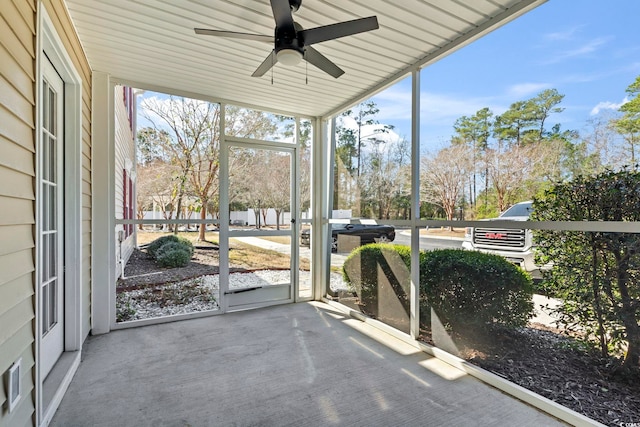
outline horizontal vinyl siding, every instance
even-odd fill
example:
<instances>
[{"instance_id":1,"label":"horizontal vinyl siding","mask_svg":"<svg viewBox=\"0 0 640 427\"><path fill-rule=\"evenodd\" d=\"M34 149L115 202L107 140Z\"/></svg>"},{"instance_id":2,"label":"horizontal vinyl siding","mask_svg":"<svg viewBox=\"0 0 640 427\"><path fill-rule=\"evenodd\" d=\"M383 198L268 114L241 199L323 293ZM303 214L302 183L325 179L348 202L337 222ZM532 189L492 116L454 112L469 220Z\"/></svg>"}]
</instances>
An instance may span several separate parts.
<instances>
[{"instance_id":1,"label":"horizontal vinyl siding","mask_svg":"<svg viewBox=\"0 0 640 427\"><path fill-rule=\"evenodd\" d=\"M1 285L1 290L3 297L0 301L0 316L1 316L10 311L13 307L18 305L21 302L30 298L34 295L34 291L31 274L30 273L10 280L10 281Z\"/></svg>"},{"instance_id":2,"label":"horizontal vinyl siding","mask_svg":"<svg viewBox=\"0 0 640 427\"><path fill-rule=\"evenodd\" d=\"M0 226L0 242L3 242L0 246L0 256L7 255L27 249L30 249L34 247L33 225L24 224L22 225Z\"/></svg>"},{"instance_id":3,"label":"horizontal vinyl siding","mask_svg":"<svg viewBox=\"0 0 640 427\"><path fill-rule=\"evenodd\" d=\"M17 90L8 80L3 77L0 77L0 93L3 93L5 101L4 107L16 116L24 118L30 116L34 106L28 99L24 97L24 94Z\"/></svg>"},{"instance_id":4,"label":"horizontal vinyl siding","mask_svg":"<svg viewBox=\"0 0 640 427\"><path fill-rule=\"evenodd\" d=\"M3 166L25 174L28 174L33 177L34 169L34 151L26 148L12 141L6 139L0 135L0 144L3 148L2 154L0 157L0 166Z\"/></svg>"},{"instance_id":5,"label":"horizontal vinyl siding","mask_svg":"<svg viewBox=\"0 0 640 427\"><path fill-rule=\"evenodd\" d=\"M23 426L33 424L34 404L33 394L34 384L34 297L35 245L33 232L35 205L34 183L35 171L35 46L35 27L36 17L34 0L3 0L0 4L0 25L3 29L0 33L0 154L0 243L0 335L0 374L4 374L18 358L22 357L22 399L12 413L8 413L5 388L0 386L0 426Z\"/></svg>"},{"instance_id":6,"label":"horizontal vinyl siding","mask_svg":"<svg viewBox=\"0 0 640 427\"><path fill-rule=\"evenodd\" d=\"M34 208L35 209L33 200L22 199L11 197L6 197L1 193L10 191L10 182L6 183L0 183L0 206L3 206L0 210L0 226L7 225L35 224Z\"/></svg>"},{"instance_id":7,"label":"horizontal vinyl siding","mask_svg":"<svg viewBox=\"0 0 640 427\"><path fill-rule=\"evenodd\" d=\"M135 149L133 139L133 133L130 126L129 120L124 101L123 86L116 86L114 95L115 123L115 208L115 218L120 219L124 219L123 210L123 197L124 193L123 186L123 178L126 161L127 159L132 162L133 167L130 172L135 171ZM118 261L115 270L115 277L120 277L121 269L119 260L123 259L125 264L133 251L134 238L132 233L122 244L116 246L117 256ZM117 232L125 228L121 225L117 225L115 237L117 240ZM136 211L134 205L134 216Z\"/></svg>"},{"instance_id":8,"label":"horizontal vinyl siding","mask_svg":"<svg viewBox=\"0 0 640 427\"><path fill-rule=\"evenodd\" d=\"M15 116L0 100L0 133L4 138L22 146L32 151L35 150L34 138L33 134L34 130L32 123L33 123L33 118L24 118ZM3 69L4 65L0 54L0 69ZM1 99L5 98L4 93Z\"/></svg>"},{"instance_id":9,"label":"horizontal vinyl siding","mask_svg":"<svg viewBox=\"0 0 640 427\"><path fill-rule=\"evenodd\" d=\"M10 169L0 165L0 182L11 182L11 187L6 189L5 194L7 196L22 199L35 200L35 196L33 182L34 178L32 174L27 174Z\"/></svg>"}]
</instances>

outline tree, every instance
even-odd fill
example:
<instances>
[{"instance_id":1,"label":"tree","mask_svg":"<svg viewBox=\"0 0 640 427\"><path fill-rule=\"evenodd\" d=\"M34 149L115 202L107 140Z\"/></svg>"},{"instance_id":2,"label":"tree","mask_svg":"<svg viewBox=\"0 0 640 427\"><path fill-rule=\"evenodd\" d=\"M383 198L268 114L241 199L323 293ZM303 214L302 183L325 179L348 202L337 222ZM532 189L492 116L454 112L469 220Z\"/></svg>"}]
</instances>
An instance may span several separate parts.
<instances>
[{"instance_id":1,"label":"tree","mask_svg":"<svg viewBox=\"0 0 640 427\"><path fill-rule=\"evenodd\" d=\"M138 165L137 170L136 190L138 211L144 210L149 204L160 207L164 220L171 220L178 198L179 176L179 172L178 168L161 160L155 160L145 165Z\"/></svg>"},{"instance_id":2,"label":"tree","mask_svg":"<svg viewBox=\"0 0 640 427\"><path fill-rule=\"evenodd\" d=\"M137 163L140 165L146 165L156 160L168 161L165 149L170 142L170 136L168 132L162 129L158 130L151 127L144 127L136 132L137 143L136 147Z\"/></svg>"},{"instance_id":3,"label":"tree","mask_svg":"<svg viewBox=\"0 0 640 427\"><path fill-rule=\"evenodd\" d=\"M632 84L627 87L626 91L632 98L627 102L622 105L619 110L623 113L630 119L640 120L640 76L638 76Z\"/></svg>"},{"instance_id":4,"label":"tree","mask_svg":"<svg viewBox=\"0 0 640 427\"><path fill-rule=\"evenodd\" d=\"M299 177L298 184L300 192L300 211L305 212L310 208L311 196L311 140L313 129L311 121L304 119L299 121L300 125L298 130L299 154ZM296 133L295 121L291 121L291 117L283 116L277 116L279 121L284 124L284 136L288 138L294 138Z\"/></svg>"},{"instance_id":5,"label":"tree","mask_svg":"<svg viewBox=\"0 0 640 427\"><path fill-rule=\"evenodd\" d=\"M553 262L553 268L546 274L545 281L556 296L564 301L560 310L567 323L577 323L588 335L597 337L603 355L608 354L608 345L626 340L626 352L623 364L624 369L640 367L640 242L640 235L634 233L586 232L540 230L534 234L537 246L539 263ZM619 172L607 171L591 177L581 176L570 182L557 184L535 199L532 219L536 221L640 221L640 173L626 169Z\"/></svg>"},{"instance_id":6,"label":"tree","mask_svg":"<svg viewBox=\"0 0 640 427\"><path fill-rule=\"evenodd\" d=\"M548 89L541 92L534 97L527 100L514 102L507 111L497 117L494 123L494 136L497 140L511 144L520 145L539 142L548 136L545 124L551 114L561 112L565 109L557 106L563 101L564 96L555 89Z\"/></svg>"},{"instance_id":7,"label":"tree","mask_svg":"<svg viewBox=\"0 0 640 427\"><path fill-rule=\"evenodd\" d=\"M379 141L378 136L387 132L394 127L390 125L375 126L380 124L375 118L379 111L374 101L367 101L359 104L353 108L348 110L341 114L342 122L351 121L355 122L355 127L351 127L343 124L337 128L338 136L339 146L349 147L345 154L350 153L354 153L356 158L356 165L355 169L358 177L361 173L362 149L369 143Z\"/></svg>"},{"instance_id":8,"label":"tree","mask_svg":"<svg viewBox=\"0 0 640 427\"><path fill-rule=\"evenodd\" d=\"M220 105L198 100L171 96L167 99L147 98L141 104L144 116L152 122L156 131L167 130L171 137L168 141L160 141L165 144L163 148L172 163L178 165L180 169L177 212L181 211L183 198L188 183L194 195L199 199L200 220L206 220L208 209L219 192ZM276 130L273 116L260 111L244 109L227 105L225 112L226 125L225 134L232 136L262 139ZM200 224L198 240L205 240L205 225Z\"/></svg>"},{"instance_id":9,"label":"tree","mask_svg":"<svg viewBox=\"0 0 640 427\"><path fill-rule=\"evenodd\" d=\"M167 100L161 100L157 98L146 98L141 103L143 114L153 125L154 129L158 134L163 130L171 134L171 138L166 141L158 140L163 146L171 162L180 168L176 214L178 219L182 209L182 205L188 181L200 181L202 169L206 167L207 153L210 167L217 161L218 153L216 148L210 146L216 144L215 134L218 128L214 126L216 116L219 112L219 108L210 103L186 98L170 96ZM196 182L194 191L201 194L203 188ZM204 240L204 227L200 226L199 240ZM209 200L208 192L201 200L204 207ZM201 212L206 219L206 208L202 208ZM208 180L214 179L210 173Z\"/></svg>"},{"instance_id":10,"label":"tree","mask_svg":"<svg viewBox=\"0 0 640 427\"><path fill-rule=\"evenodd\" d=\"M533 174L534 169L541 161L537 153L539 153L539 148L533 145L529 146L521 146L517 145L509 146L499 143L497 147L487 150L488 166L488 170L491 184L496 196L497 208L499 212L506 210L509 206L521 200L523 193L530 194L530 192L526 192L526 182Z\"/></svg>"},{"instance_id":11,"label":"tree","mask_svg":"<svg viewBox=\"0 0 640 427\"><path fill-rule=\"evenodd\" d=\"M616 140L616 132L613 123L614 118L611 113L601 113L587 121L588 126L583 137L583 141L586 146L587 171L591 172L582 174L588 174L604 172L606 169L617 170L621 168L626 162L626 156L625 156Z\"/></svg>"},{"instance_id":12,"label":"tree","mask_svg":"<svg viewBox=\"0 0 640 427\"><path fill-rule=\"evenodd\" d=\"M382 125L374 118L379 111L374 101L368 101L359 104L353 108L346 111L340 115L336 131L336 142L334 176L334 195L333 206L335 210L345 206L354 210L353 214L359 217L364 209L359 200L362 200L361 185L364 181L360 178L364 167L363 161L366 154L363 149L370 144L378 144L384 141L379 137L393 129L392 125Z\"/></svg>"},{"instance_id":13,"label":"tree","mask_svg":"<svg viewBox=\"0 0 640 427\"><path fill-rule=\"evenodd\" d=\"M518 101L511 104L509 109L501 115L497 117L494 123L494 136L498 141L519 146L523 144L523 136L526 130L532 127L535 122L531 101Z\"/></svg>"},{"instance_id":14,"label":"tree","mask_svg":"<svg viewBox=\"0 0 640 427\"><path fill-rule=\"evenodd\" d=\"M364 164L361 189L362 201L366 215L380 219L390 219L394 202L403 203L404 198L409 200L410 184L410 147L408 141L400 138L398 141L374 144L364 158Z\"/></svg>"},{"instance_id":15,"label":"tree","mask_svg":"<svg viewBox=\"0 0 640 427\"><path fill-rule=\"evenodd\" d=\"M556 89L547 89L538 94L530 100L533 119L538 123L538 128L534 139L539 141L546 137L545 123L551 113L561 113L565 109L557 106L564 100L564 95L560 94ZM556 130L559 130L559 124L558 126Z\"/></svg>"},{"instance_id":16,"label":"tree","mask_svg":"<svg viewBox=\"0 0 640 427\"><path fill-rule=\"evenodd\" d=\"M473 167L472 186L469 196L470 203L475 206L477 195L477 185L476 181L477 169L477 159L485 156L493 124L492 118L493 114L490 109L485 107L479 110L471 117L463 116L456 120L454 124L454 129L457 135L454 140L463 142L471 145L473 156ZM485 169L484 173L485 179L485 192L488 188L488 166L485 159Z\"/></svg>"},{"instance_id":17,"label":"tree","mask_svg":"<svg viewBox=\"0 0 640 427\"><path fill-rule=\"evenodd\" d=\"M442 207L448 220L451 221L454 217L456 208L461 200L467 175L472 168L470 148L464 145L453 145L439 151L434 157L424 157L421 161L421 198L427 202L436 204Z\"/></svg>"}]
</instances>

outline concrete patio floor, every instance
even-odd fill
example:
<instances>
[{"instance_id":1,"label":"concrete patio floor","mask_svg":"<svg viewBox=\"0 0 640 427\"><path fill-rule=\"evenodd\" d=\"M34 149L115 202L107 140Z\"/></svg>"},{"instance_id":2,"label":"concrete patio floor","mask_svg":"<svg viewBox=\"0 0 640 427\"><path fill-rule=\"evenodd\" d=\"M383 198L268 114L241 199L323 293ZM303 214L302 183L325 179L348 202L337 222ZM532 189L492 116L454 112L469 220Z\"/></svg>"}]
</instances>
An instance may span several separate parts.
<instances>
[{"instance_id":1,"label":"concrete patio floor","mask_svg":"<svg viewBox=\"0 0 640 427\"><path fill-rule=\"evenodd\" d=\"M385 333L345 315L326 304L313 302L286 305L183 321L115 331L105 335L90 337L84 347L82 363L52 422L52 426L325 426L547 426L564 425L557 420L511 397Z\"/></svg>"}]
</instances>

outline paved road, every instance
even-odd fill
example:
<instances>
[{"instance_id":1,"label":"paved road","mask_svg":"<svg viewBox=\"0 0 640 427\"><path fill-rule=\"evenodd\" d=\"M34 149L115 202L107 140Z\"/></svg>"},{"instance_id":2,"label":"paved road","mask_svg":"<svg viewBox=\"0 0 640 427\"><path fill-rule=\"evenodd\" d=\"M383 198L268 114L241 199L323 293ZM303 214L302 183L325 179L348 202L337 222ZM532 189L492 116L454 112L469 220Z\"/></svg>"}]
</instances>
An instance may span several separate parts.
<instances>
[{"instance_id":1,"label":"paved road","mask_svg":"<svg viewBox=\"0 0 640 427\"><path fill-rule=\"evenodd\" d=\"M461 248L462 242L461 240L446 238L426 237L420 236L420 250L431 250L441 248ZM256 237L236 237L236 239L252 245L269 249L289 255L290 253L290 246L272 242L267 240ZM401 230L399 230L393 243L400 245L411 245L411 240L410 235ZM337 267L341 267L345 260L348 253L334 253L331 257L331 265ZM310 259L310 248L300 247L300 258Z\"/></svg>"},{"instance_id":2,"label":"paved road","mask_svg":"<svg viewBox=\"0 0 640 427\"><path fill-rule=\"evenodd\" d=\"M462 247L462 240L443 237L431 237L420 236L420 250L428 250L448 248L459 249ZM397 232L396 237L393 243L400 245L405 245L409 246L411 243L411 235L401 230Z\"/></svg>"}]
</instances>

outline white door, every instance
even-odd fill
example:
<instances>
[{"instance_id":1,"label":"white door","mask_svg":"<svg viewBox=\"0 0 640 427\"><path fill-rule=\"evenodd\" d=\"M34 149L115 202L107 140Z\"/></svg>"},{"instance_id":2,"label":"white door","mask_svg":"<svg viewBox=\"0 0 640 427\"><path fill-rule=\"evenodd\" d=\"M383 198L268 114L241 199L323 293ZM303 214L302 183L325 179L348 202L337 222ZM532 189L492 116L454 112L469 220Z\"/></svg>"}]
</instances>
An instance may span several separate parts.
<instances>
[{"instance_id":1,"label":"white door","mask_svg":"<svg viewBox=\"0 0 640 427\"><path fill-rule=\"evenodd\" d=\"M234 206L241 206L245 212L250 212L249 217L242 220L232 220L230 224L221 224L222 228L227 230L226 235L235 241L232 245L227 239L226 246L250 247L262 254L262 261L255 265L250 265L247 272L230 274L227 288L222 296L226 311L231 311L289 302L294 301L294 292L297 279L297 258L298 254L295 191L295 148L234 142L229 145L227 151L223 150L229 164L228 188L229 200L227 209L233 212ZM233 250L238 253L242 250Z\"/></svg>"},{"instance_id":2,"label":"white door","mask_svg":"<svg viewBox=\"0 0 640 427\"><path fill-rule=\"evenodd\" d=\"M40 309L41 341L40 358L42 378L45 378L61 355L64 347L64 268L63 264L64 254L64 221L63 198L64 194L63 171L63 153L64 137L63 121L64 83L50 62L45 58L43 62L43 73L41 107L41 143L38 167L39 175L39 243L38 280L40 288Z\"/></svg>"}]
</instances>

